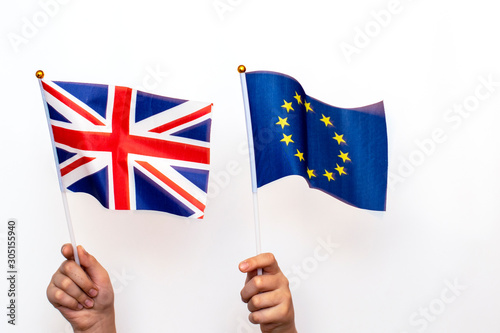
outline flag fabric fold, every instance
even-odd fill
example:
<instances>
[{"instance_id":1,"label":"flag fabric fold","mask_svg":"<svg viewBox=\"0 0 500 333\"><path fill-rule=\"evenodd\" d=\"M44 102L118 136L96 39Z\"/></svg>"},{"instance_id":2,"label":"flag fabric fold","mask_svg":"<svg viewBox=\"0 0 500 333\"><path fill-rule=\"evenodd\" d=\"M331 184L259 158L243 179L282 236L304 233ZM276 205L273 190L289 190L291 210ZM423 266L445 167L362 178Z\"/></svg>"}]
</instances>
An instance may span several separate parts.
<instances>
[{"instance_id":1,"label":"flag fabric fold","mask_svg":"<svg viewBox=\"0 0 500 333\"><path fill-rule=\"evenodd\" d=\"M125 87L105 85L41 80L46 103L63 185L68 191L88 193L93 196L106 208L118 210L156 210L186 217L203 218L206 203L210 160L211 104L171 98L147 93Z\"/></svg>"},{"instance_id":2,"label":"flag fabric fold","mask_svg":"<svg viewBox=\"0 0 500 333\"><path fill-rule=\"evenodd\" d=\"M379 211L385 210L387 185L387 135L384 106L383 102L352 109L335 107L322 102L307 95L301 85L291 77L280 73L259 71L245 74L247 86L256 164L257 186L261 187L280 178L292 175L302 176L312 188L319 189L344 202L360 208Z\"/></svg>"}]
</instances>

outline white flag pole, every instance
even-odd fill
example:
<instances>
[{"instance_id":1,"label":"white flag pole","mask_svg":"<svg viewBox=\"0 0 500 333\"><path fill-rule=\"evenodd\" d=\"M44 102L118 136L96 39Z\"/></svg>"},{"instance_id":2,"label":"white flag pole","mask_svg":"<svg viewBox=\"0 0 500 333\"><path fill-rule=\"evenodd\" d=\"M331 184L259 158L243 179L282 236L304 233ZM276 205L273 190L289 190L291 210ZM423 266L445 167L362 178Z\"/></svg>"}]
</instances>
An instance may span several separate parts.
<instances>
[{"instance_id":1,"label":"white flag pole","mask_svg":"<svg viewBox=\"0 0 500 333\"><path fill-rule=\"evenodd\" d=\"M58 177L59 185L62 197L63 204L71 242L73 249L74 258L76 263L80 266L80 262L77 250L76 242L74 234L73 227L69 210L67 199L66 191L63 185L62 180L55 144L52 128L50 123L50 119L47 102L45 97L44 90L42 84L42 80L44 76L44 72L40 70L36 72L36 76L39 80L42 98L44 103L45 110L49 131L54 157L55 164Z\"/></svg>"},{"instance_id":2,"label":"white flag pole","mask_svg":"<svg viewBox=\"0 0 500 333\"><path fill-rule=\"evenodd\" d=\"M256 169L255 158L254 144L250 112L248 94L245 72L246 72L245 66L241 65L237 68L240 76L244 106L247 131L248 145L250 161L251 177L253 197L254 220L255 228L256 249L257 255L261 253L261 235L260 228L259 209L257 189ZM258 269L258 275L262 275L262 269Z\"/></svg>"}]
</instances>

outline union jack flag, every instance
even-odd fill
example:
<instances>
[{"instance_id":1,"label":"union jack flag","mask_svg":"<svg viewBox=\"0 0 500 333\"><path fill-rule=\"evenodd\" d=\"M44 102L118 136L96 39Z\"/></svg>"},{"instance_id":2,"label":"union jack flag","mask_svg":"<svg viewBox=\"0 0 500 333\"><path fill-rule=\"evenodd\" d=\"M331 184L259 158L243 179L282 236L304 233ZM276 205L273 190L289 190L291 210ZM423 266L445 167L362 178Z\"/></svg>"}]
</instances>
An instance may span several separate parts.
<instances>
[{"instance_id":1,"label":"union jack flag","mask_svg":"<svg viewBox=\"0 0 500 333\"><path fill-rule=\"evenodd\" d=\"M41 80L57 155L63 187L73 192L84 192L92 195L106 208L118 210L155 210L193 218L203 218L206 202L209 172L210 152L211 104L170 98L146 93L126 87Z\"/></svg>"}]
</instances>

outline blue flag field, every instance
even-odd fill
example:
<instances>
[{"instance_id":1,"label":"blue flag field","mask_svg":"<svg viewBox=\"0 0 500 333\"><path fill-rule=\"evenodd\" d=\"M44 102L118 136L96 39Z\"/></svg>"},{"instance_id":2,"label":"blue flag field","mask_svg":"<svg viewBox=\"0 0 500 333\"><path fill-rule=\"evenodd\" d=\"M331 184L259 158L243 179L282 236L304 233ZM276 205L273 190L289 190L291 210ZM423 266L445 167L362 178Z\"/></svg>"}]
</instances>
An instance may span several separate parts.
<instances>
[{"instance_id":1,"label":"blue flag field","mask_svg":"<svg viewBox=\"0 0 500 333\"><path fill-rule=\"evenodd\" d=\"M259 71L246 73L247 85L254 143L258 187L290 175L297 175L303 177L311 188L319 189L344 202L359 208L384 212L386 206L388 150L387 133L383 101L363 107L349 109L331 106L307 95L301 85L291 77L280 73Z\"/></svg>"}]
</instances>

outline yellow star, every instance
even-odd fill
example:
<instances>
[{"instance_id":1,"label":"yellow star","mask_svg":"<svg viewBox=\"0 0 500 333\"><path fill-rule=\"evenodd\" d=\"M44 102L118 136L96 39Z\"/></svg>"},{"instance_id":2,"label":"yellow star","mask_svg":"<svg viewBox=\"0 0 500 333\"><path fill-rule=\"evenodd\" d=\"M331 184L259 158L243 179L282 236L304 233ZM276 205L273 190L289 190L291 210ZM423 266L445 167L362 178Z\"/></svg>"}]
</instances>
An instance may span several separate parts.
<instances>
[{"instance_id":1,"label":"yellow star","mask_svg":"<svg viewBox=\"0 0 500 333\"><path fill-rule=\"evenodd\" d=\"M288 146L288 145L290 142L293 143L295 142L291 139L292 135L290 135L288 136L283 133L283 139L279 141L284 142L285 142L287 146Z\"/></svg>"},{"instance_id":2,"label":"yellow star","mask_svg":"<svg viewBox=\"0 0 500 333\"><path fill-rule=\"evenodd\" d=\"M308 168L307 167L307 172L310 180L312 177L316 177L315 173L314 175L315 170L311 170Z\"/></svg>"},{"instance_id":3,"label":"yellow star","mask_svg":"<svg viewBox=\"0 0 500 333\"><path fill-rule=\"evenodd\" d=\"M285 126L290 126L287 122L287 120L288 118L281 119L283 118L279 117L278 116L279 120L276 124L277 125L281 125L281 126L283 130Z\"/></svg>"},{"instance_id":4,"label":"yellow star","mask_svg":"<svg viewBox=\"0 0 500 333\"><path fill-rule=\"evenodd\" d=\"M300 94L299 96L297 92L295 92L295 96L294 97L297 101L299 105L303 104L301 98Z\"/></svg>"},{"instance_id":5,"label":"yellow star","mask_svg":"<svg viewBox=\"0 0 500 333\"><path fill-rule=\"evenodd\" d=\"M299 158L299 161L303 161L304 159L303 154L305 153L300 152L297 148L297 154L293 155L296 156Z\"/></svg>"},{"instance_id":6,"label":"yellow star","mask_svg":"<svg viewBox=\"0 0 500 333\"><path fill-rule=\"evenodd\" d=\"M351 160L348 156L349 153L348 152L346 153L342 153L344 152L340 151L340 155L337 156L340 157L343 161L345 164L346 160L348 161L352 161Z\"/></svg>"},{"instance_id":7,"label":"yellow star","mask_svg":"<svg viewBox=\"0 0 500 333\"><path fill-rule=\"evenodd\" d=\"M328 181L335 180L333 176L333 173L329 172L325 169L325 173L326 174L322 175L328 178Z\"/></svg>"},{"instance_id":8,"label":"yellow star","mask_svg":"<svg viewBox=\"0 0 500 333\"><path fill-rule=\"evenodd\" d=\"M325 123L325 126L331 125L332 127L333 125L330 120L330 117L325 117L322 113L322 116L323 118L319 120Z\"/></svg>"},{"instance_id":9,"label":"yellow star","mask_svg":"<svg viewBox=\"0 0 500 333\"><path fill-rule=\"evenodd\" d=\"M287 111L288 114L290 110L294 111L293 107L292 106L292 102L286 102L286 100L284 100L284 102L285 104L280 107L282 107L286 109Z\"/></svg>"},{"instance_id":10,"label":"yellow star","mask_svg":"<svg viewBox=\"0 0 500 333\"><path fill-rule=\"evenodd\" d=\"M339 172L339 176L343 175L341 174L346 174L346 175L348 174L344 171L344 167L340 167L337 163L337 168L334 169L337 170Z\"/></svg>"},{"instance_id":11,"label":"yellow star","mask_svg":"<svg viewBox=\"0 0 500 333\"><path fill-rule=\"evenodd\" d=\"M313 112L314 112L312 108L310 107L310 103L306 102L304 102L305 108L306 108L306 112L310 111Z\"/></svg>"},{"instance_id":12,"label":"yellow star","mask_svg":"<svg viewBox=\"0 0 500 333\"><path fill-rule=\"evenodd\" d=\"M345 143L347 142L343 139L343 135L344 134L340 135L335 132L335 137L332 138L337 141L340 146L341 143Z\"/></svg>"}]
</instances>

